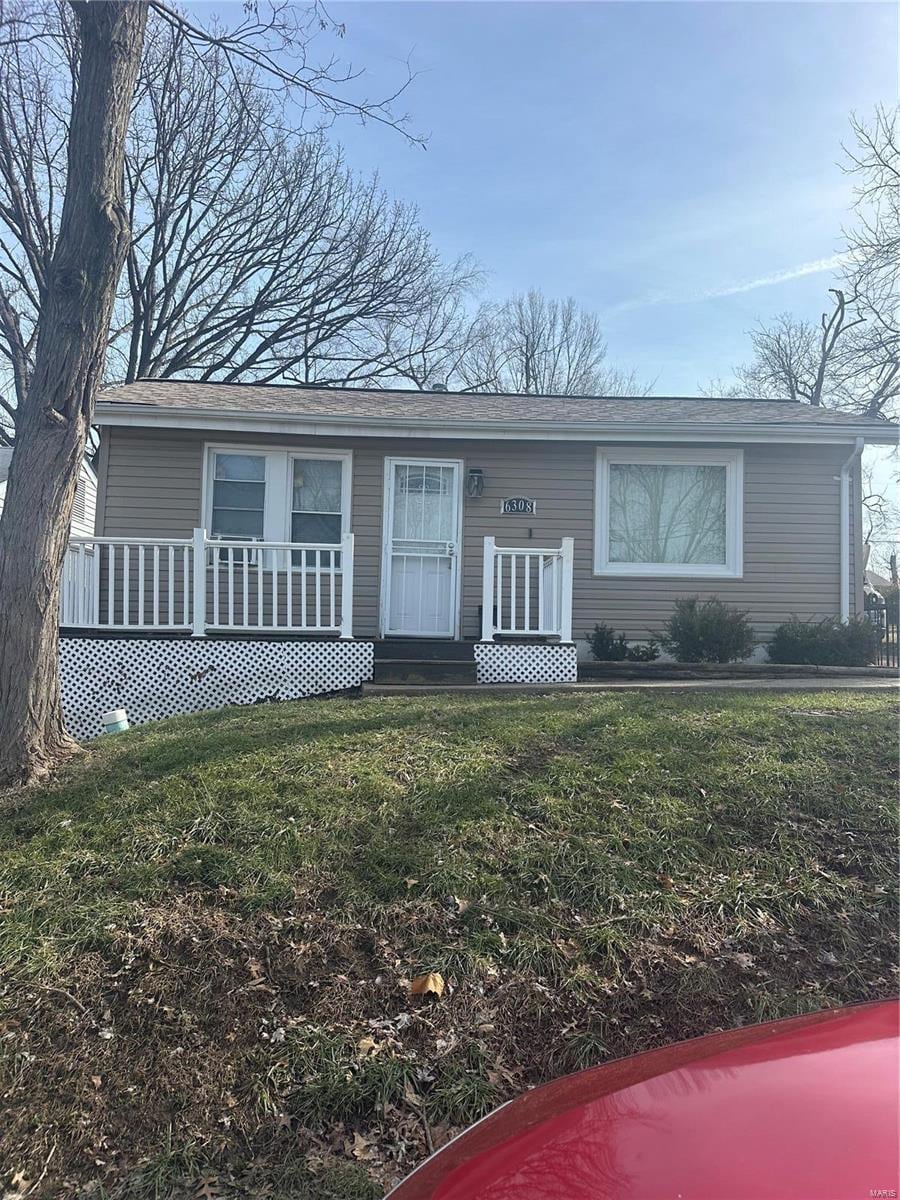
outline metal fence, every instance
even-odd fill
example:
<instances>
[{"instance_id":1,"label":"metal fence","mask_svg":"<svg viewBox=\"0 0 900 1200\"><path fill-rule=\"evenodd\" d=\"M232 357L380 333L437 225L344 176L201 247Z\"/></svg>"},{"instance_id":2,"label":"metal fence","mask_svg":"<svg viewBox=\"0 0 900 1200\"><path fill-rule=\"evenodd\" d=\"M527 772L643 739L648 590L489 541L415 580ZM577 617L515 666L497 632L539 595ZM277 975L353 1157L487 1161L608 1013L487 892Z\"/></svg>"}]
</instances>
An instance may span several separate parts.
<instances>
[{"instance_id":1,"label":"metal fence","mask_svg":"<svg viewBox=\"0 0 900 1200\"><path fill-rule=\"evenodd\" d=\"M900 625L897 595L892 596L887 600L878 593L867 593L865 600L865 610L868 617L878 629L881 635L876 654L874 665L885 667L900 668Z\"/></svg>"}]
</instances>

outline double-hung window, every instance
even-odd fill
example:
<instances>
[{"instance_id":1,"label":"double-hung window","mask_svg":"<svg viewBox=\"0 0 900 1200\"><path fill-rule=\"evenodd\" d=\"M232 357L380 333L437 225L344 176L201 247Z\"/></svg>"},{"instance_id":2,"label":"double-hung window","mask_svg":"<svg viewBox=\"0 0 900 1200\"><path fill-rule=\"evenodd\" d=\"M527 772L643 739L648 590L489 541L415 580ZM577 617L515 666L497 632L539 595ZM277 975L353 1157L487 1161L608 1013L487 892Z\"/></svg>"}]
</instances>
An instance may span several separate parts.
<instances>
[{"instance_id":1,"label":"double-hung window","mask_svg":"<svg viewBox=\"0 0 900 1200\"><path fill-rule=\"evenodd\" d=\"M705 577L736 577L742 574L742 454L741 450L623 449L598 449L595 497L595 572L599 574Z\"/></svg>"},{"instance_id":2,"label":"double-hung window","mask_svg":"<svg viewBox=\"0 0 900 1200\"><path fill-rule=\"evenodd\" d=\"M350 527L350 483L351 457L349 452L283 450L209 446L207 450L204 523L214 538L301 544L312 547L336 547ZM292 554L294 565L300 565L300 552Z\"/></svg>"}]
</instances>

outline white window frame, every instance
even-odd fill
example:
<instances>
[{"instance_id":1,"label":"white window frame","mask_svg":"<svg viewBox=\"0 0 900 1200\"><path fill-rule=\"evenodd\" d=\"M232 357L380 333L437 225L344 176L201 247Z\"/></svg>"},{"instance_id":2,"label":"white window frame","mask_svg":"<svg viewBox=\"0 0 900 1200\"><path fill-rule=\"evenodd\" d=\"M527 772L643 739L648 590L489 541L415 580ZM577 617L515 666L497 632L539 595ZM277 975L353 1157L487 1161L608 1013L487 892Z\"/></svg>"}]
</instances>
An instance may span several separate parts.
<instances>
[{"instance_id":1,"label":"white window frame","mask_svg":"<svg viewBox=\"0 0 900 1200\"><path fill-rule=\"evenodd\" d=\"M604 447L597 450L596 461L594 511L595 529L594 574L605 576L643 576L683 578L741 578L743 574L743 451L739 449L685 449L669 447L641 448ZM611 464L675 466L723 466L726 470L726 563L622 563L609 561L610 468Z\"/></svg>"},{"instance_id":2,"label":"white window frame","mask_svg":"<svg viewBox=\"0 0 900 1200\"><path fill-rule=\"evenodd\" d=\"M265 489L263 542L290 542L292 505L292 483L293 461L297 459L326 459L339 460L343 463L341 501L341 538L349 534L351 527L352 471L353 463L352 451L293 446L288 448L256 444L222 443L204 443L204 449L201 523L205 529L211 530L214 471L214 457L215 453L254 454L265 458Z\"/></svg>"}]
</instances>

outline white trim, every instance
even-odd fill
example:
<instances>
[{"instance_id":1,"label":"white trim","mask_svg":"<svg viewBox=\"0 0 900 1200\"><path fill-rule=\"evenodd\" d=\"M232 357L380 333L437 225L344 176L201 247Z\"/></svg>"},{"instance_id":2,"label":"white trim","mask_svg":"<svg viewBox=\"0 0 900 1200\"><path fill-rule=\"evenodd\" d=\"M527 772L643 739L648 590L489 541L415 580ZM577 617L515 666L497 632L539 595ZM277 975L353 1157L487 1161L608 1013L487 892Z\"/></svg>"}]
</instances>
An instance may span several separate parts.
<instances>
[{"instance_id":1,"label":"white trim","mask_svg":"<svg viewBox=\"0 0 900 1200\"><path fill-rule=\"evenodd\" d=\"M850 529L850 493L851 473L858 462L864 447L863 439L858 438L853 451L841 467L839 478L840 562L840 621L845 624L849 622L851 610Z\"/></svg>"},{"instance_id":2,"label":"white trim","mask_svg":"<svg viewBox=\"0 0 900 1200\"><path fill-rule=\"evenodd\" d=\"M288 413L237 413L233 410L161 408L157 406L100 401L93 418L97 426L132 426L208 430L216 433L247 432L301 436L323 436L466 439L580 441L591 438L604 441L645 442L813 443L852 445L856 437L862 436L868 444L897 445L898 427L886 423L883 429L873 424L838 425L777 422L678 422L636 425L628 422L556 422L525 420L495 421L485 420L458 422L425 418L365 418L333 415L312 417Z\"/></svg>"},{"instance_id":3,"label":"white trim","mask_svg":"<svg viewBox=\"0 0 900 1200\"><path fill-rule=\"evenodd\" d=\"M290 489L291 463L295 458L342 460L341 539L351 532L353 450L321 449L315 445L307 447L290 447L230 442L205 442L203 448L202 479L200 523L205 529L212 530L212 488L214 476L211 466L213 453L256 454L265 457L265 478L264 541L288 543L291 539L291 494Z\"/></svg>"},{"instance_id":4,"label":"white trim","mask_svg":"<svg viewBox=\"0 0 900 1200\"><path fill-rule=\"evenodd\" d=\"M464 460L457 459L392 456L385 456L383 472L383 508L381 577L379 611L379 623L380 637L401 636L432 638L446 637L458 640L460 635L461 604L463 516L463 494ZM392 562L391 545L392 541L393 491L394 469L396 465L448 466L456 469L456 527L455 554L452 559L451 609L452 617L452 629L446 633L421 633L390 629L389 615Z\"/></svg>"},{"instance_id":5,"label":"white trim","mask_svg":"<svg viewBox=\"0 0 900 1200\"><path fill-rule=\"evenodd\" d=\"M594 503L594 575L666 578L741 578L743 573L743 451L739 449L685 449L661 447L653 449L597 449L596 456ZM609 465L624 464L687 465L718 465L726 468L726 560L725 564L613 563L609 562Z\"/></svg>"}]
</instances>

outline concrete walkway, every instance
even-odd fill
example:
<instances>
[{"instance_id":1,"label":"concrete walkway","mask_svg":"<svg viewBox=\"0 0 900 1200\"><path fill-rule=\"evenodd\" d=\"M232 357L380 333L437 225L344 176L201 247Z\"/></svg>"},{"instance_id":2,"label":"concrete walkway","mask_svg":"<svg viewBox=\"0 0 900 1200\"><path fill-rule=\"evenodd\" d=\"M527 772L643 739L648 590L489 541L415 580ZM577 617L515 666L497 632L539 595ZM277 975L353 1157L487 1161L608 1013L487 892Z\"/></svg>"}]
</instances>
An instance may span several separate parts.
<instances>
[{"instance_id":1,"label":"concrete walkway","mask_svg":"<svg viewBox=\"0 0 900 1200\"><path fill-rule=\"evenodd\" d=\"M617 691L638 691L649 690L666 692L709 691L721 690L755 692L760 691L780 692L801 691L900 691L900 679L861 677L832 677L811 676L803 677L671 680L614 680L566 684L414 685L363 684L362 695L395 696L418 696L432 694L499 695L560 693L575 694Z\"/></svg>"}]
</instances>

